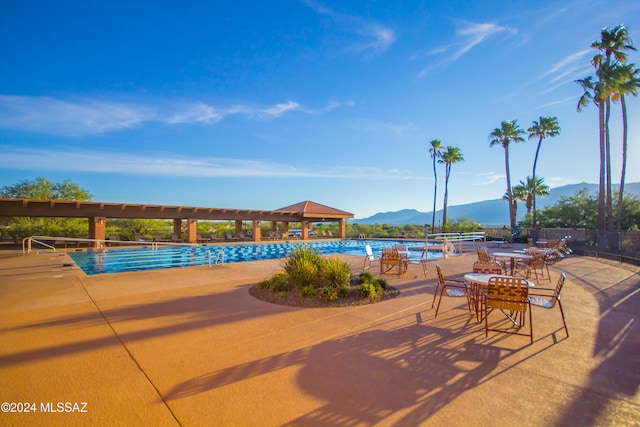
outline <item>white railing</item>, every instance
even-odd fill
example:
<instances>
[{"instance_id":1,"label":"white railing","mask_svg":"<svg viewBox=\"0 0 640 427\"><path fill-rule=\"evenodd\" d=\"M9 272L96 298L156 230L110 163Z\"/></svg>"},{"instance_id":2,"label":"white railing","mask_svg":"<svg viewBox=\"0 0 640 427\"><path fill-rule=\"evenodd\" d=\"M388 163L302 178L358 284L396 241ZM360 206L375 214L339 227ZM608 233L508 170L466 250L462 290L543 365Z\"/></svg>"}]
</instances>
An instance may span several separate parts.
<instances>
[{"instance_id":1,"label":"white railing","mask_svg":"<svg viewBox=\"0 0 640 427\"><path fill-rule=\"evenodd\" d=\"M446 233L426 234L426 243L428 247L429 241L430 240L438 242L442 242L442 251L445 258L446 258L448 254L456 252L455 243L458 243L457 253L462 253L462 243L468 241L474 243L474 250L476 241L482 241L486 246L486 237L485 232L467 232L463 233Z\"/></svg>"},{"instance_id":2,"label":"white railing","mask_svg":"<svg viewBox=\"0 0 640 427\"><path fill-rule=\"evenodd\" d=\"M205 261L209 267L220 264L220 265L224 265L224 252L222 249L218 249L218 250L215 258L212 263L211 250L206 250L205 252L203 264Z\"/></svg>"},{"instance_id":3,"label":"white railing","mask_svg":"<svg viewBox=\"0 0 640 427\"><path fill-rule=\"evenodd\" d=\"M56 252L55 243L64 242L66 247L67 242L84 243L92 243L91 246L97 249L101 247L106 247L106 244L137 245L147 245L151 246L152 250L157 250L159 246L199 246L198 244L167 242L161 242L141 240L123 240L101 239L78 238L74 238L54 236L32 236L23 239L22 246L23 254L31 253L32 249L32 244L35 243L50 249L54 252ZM51 244L43 243L45 241L54 242Z\"/></svg>"}]
</instances>

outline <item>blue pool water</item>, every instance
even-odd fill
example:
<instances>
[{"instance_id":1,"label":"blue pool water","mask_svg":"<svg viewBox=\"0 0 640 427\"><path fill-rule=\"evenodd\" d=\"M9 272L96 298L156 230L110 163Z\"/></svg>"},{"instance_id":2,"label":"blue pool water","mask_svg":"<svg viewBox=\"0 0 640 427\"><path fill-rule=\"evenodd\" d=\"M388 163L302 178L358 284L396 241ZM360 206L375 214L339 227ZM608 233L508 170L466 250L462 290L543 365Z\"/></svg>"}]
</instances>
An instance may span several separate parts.
<instances>
[{"instance_id":1,"label":"blue pool water","mask_svg":"<svg viewBox=\"0 0 640 427\"><path fill-rule=\"evenodd\" d=\"M343 241L323 241L250 244L198 246L161 246L155 250L149 247L130 249L112 249L105 253L99 253L92 250L68 253L76 264L88 275L109 273L128 272L194 266L208 265L209 254L213 264L219 251L224 251L224 263L231 263L283 258L291 254L293 249L305 245L316 250L321 254L344 254L365 256L365 245L371 245L374 254L379 254L382 248L389 247L399 243L411 247L423 247L425 242L412 242L365 240L347 240ZM410 251L410 259L419 259L422 251L416 250ZM429 258L437 258L441 253L428 252Z\"/></svg>"}]
</instances>

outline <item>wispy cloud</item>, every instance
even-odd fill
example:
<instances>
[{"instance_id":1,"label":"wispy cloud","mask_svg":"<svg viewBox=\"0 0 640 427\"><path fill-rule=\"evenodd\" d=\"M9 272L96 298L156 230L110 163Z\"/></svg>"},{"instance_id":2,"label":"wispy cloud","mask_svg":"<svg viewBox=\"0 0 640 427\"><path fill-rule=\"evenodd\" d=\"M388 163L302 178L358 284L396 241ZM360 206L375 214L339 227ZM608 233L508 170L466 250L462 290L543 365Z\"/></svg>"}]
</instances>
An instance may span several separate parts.
<instances>
[{"instance_id":1,"label":"wispy cloud","mask_svg":"<svg viewBox=\"0 0 640 427\"><path fill-rule=\"evenodd\" d=\"M341 30L360 36L361 40L350 45L350 49L356 51L366 51L375 54L381 53L388 49L395 41L395 33L393 30L375 22L363 19L359 17L340 13L328 8L317 2L310 0L304 0L305 4L317 13L328 16L339 26Z\"/></svg>"},{"instance_id":2,"label":"wispy cloud","mask_svg":"<svg viewBox=\"0 0 640 427\"><path fill-rule=\"evenodd\" d=\"M552 92L559 87L573 82L573 81L586 75L593 71L589 61L585 61L584 57L593 51L589 49L584 49L566 56L555 63L549 68L533 79L525 83L510 93L496 100L501 101L515 97L528 87L544 82L545 87L537 92L541 95ZM559 104L566 102L566 99L555 102L547 105Z\"/></svg>"},{"instance_id":3,"label":"wispy cloud","mask_svg":"<svg viewBox=\"0 0 640 427\"><path fill-rule=\"evenodd\" d=\"M62 147L47 149L29 149L0 145L0 168L10 170L34 170L136 175L210 178L239 177L262 177L269 178L298 177L321 178L378 179L403 179L409 175L408 171L401 170L391 171L374 167L330 166L323 165L315 168L302 168L286 163L276 163L257 160L211 157L205 158L184 156L174 153L146 153L142 155L135 155L102 151L84 151Z\"/></svg>"},{"instance_id":4,"label":"wispy cloud","mask_svg":"<svg viewBox=\"0 0 640 427\"><path fill-rule=\"evenodd\" d=\"M496 34L505 32L512 35L517 34L518 30L514 28L501 26L494 23L476 23L465 21L460 21L456 29L457 40L451 43L430 48L426 54L430 56L437 55L446 55L443 59L421 70L418 77L424 77L435 66L440 66L449 64L458 60L466 53L487 39Z\"/></svg>"},{"instance_id":5,"label":"wispy cloud","mask_svg":"<svg viewBox=\"0 0 640 427\"><path fill-rule=\"evenodd\" d=\"M0 95L0 127L13 129L56 134L91 134L131 128L154 118L156 114L149 108L130 106L122 104L92 100L67 101L44 97L33 97Z\"/></svg>"},{"instance_id":6,"label":"wispy cloud","mask_svg":"<svg viewBox=\"0 0 640 427\"><path fill-rule=\"evenodd\" d=\"M574 76L577 70L585 70L585 68L591 68L587 65L585 65L584 57L594 50L591 49L585 49L569 55L554 64L547 70L539 76L538 80L544 79L550 77L552 83L567 77L568 76Z\"/></svg>"},{"instance_id":7,"label":"wispy cloud","mask_svg":"<svg viewBox=\"0 0 640 427\"><path fill-rule=\"evenodd\" d=\"M164 101L158 102L153 105L123 103L82 98L70 100L64 100L47 97L35 97L0 95L0 128L57 135L75 136L89 134L97 134L133 128L151 122L173 125L194 123L213 124L233 115L240 115L253 120L277 119L290 112L299 111L306 114L320 114L345 105L353 105L333 102L320 109L309 109L294 101L288 101L268 106L237 105L230 107L218 107L202 102L180 103Z\"/></svg>"},{"instance_id":8,"label":"wispy cloud","mask_svg":"<svg viewBox=\"0 0 640 427\"><path fill-rule=\"evenodd\" d=\"M412 123L402 123L384 122L372 120L359 120L354 123L354 127L360 130L373 133L381 133L379 132L389 133L397 135L403 134L416 128Z\"/></svg>"},{"instance_id":9,"label":"wispy cloud","mask_svg":"<svg viewBox=\"0 0 640 427\"><path fill-rule=\"evenodd\" d=\"M485 172L487 173L482 173L478 175L478 179L472 184L476 186L485 185L489 185L501 180L504 180L505 176L504 174L493 172Z\"/></svg>"}]
</instances>

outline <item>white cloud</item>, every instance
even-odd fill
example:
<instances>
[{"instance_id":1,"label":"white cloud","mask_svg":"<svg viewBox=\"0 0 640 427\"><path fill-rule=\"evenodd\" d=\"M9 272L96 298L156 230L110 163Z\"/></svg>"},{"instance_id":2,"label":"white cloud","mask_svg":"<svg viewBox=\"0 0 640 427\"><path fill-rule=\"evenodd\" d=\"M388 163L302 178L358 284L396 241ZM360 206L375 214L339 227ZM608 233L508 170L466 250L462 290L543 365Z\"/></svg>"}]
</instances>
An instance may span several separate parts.
<instances>
[{"instance_id":1,"label":"white cloud","mask_svg":"<svg viewBox=\"0 0 640 427\"><path fill-rule=\"evenodd\" d=\"M584 64L583 57L593 50L590 49L585 49L569 55L559 61L541 75L540 74L539 80L549 76L556 75L551 81L554 82L579 69L584 69Z\"/></svg>"},{"instance_id":2,"label":"white cloud","mask_svg":"<svg viewBox=\"0 0 640 427\"><path fill-rule=\"evenodd\" d=\"M122 129L131 128L154 118L155 114L152 109L132 106L110 102L82 99L74 102L55 99L47 97L35 97L0 95L0 127L27 131L70 135L102 133Z\"/></svg>"},{"instance_id":3,"label":"white cloud","mask_svg":"<svg viewBox=\"0 0 640 427\"><path fill-rule=\"evenodd\" d=\"M505 175L500 173L492 172L485 172L487 173L482 173L478 175L478 179L473 185L479 186L480 185L490 185L498 181L505 179Z\"/></svg>"},{"instance_id":4,"label":"white cloud","mask_svg":"<svg viewBox=\"0 0 640 427\"><path fill-rule=\"evenodd\" d=\"M376 54L386 51L395 41L395 32L391 29L371 21L366 21L359 17L339 13L320 4L311 0L304 0L305 4L317 13L328 16L344 31L359 35L364 39L351 45L351 50L360 51L368 51Z\"/></svg>"},{"instance_id":5,"label":"white cloud","mask_svg":"<svg viewBox=\"0 0 640 427\"><path fill-rule=\"evenodd\" d=\"M251 119L276 119L290 112L301 111L307 114L319 114L339 107L344 104L332 102L322 109L306 109L294 100L269 106L256 106L238 105L231 107L218 107L201 102L185 103L178 103L167 101L156 102L153 106L141 104L129 104L83 98L72 100L64 100L47 97L35 97L0 95L0 128L57 135L75 136L87 134L97 134L132 128L148 123L156 122L174 125L195 123L208 124L216 123L231 115L241 115Z\"/></svg>"},{"instance_id":6,"label":"white cloud","mask_svg":"<svg viewBox=\"0 0 640 427\"><path fill-rule=\"evenodd\" d=\"M428 74L433 67L449 64L458 60L466 53L493 35L499 33L506 32L513 35L517 33L517 29L509 27L499 26L494 23L475 23L462 20L456 29L456 34L459 40L455 42L440 46L436 46L429 49L427 53L430 56L450 53L442 60L421 70L419 74L421 78Z\"/></svg>"},{"instance_id":7,"label":"white cloud","mask_svg":"<svg viewBox=\"0 0 640 427\"><path fill-rule=\"evenodd\" d=\"M263 177L270 178L295 177L369 179L403 179L408 175L407 171L393 171L372 167L330 166L302 169L291 164L267 162L258 160L209 157L188 157L173 153L158 154L150 153L135 155L102 151L82 151L65 147L60 147L49 149L29 149L0 145L0 168L11 170L27 170L79 172L155 176L196 177L201 178L242 177Z\"/></svg>"},{"instance_id":8,"label":"white cloud","mask_svg":"<svg viewBox=\"0 0 640 427\"><path fill-rule=\"evenodd\" d=\"M217 111L211 106L203 103L197 103L192 105L184 107L182 111L177 112L172 116L167 119L167 123L171 124L201 122L202 123L208 123L220 121L224 118L224 114Z\"/></svg>"}]
</instances>

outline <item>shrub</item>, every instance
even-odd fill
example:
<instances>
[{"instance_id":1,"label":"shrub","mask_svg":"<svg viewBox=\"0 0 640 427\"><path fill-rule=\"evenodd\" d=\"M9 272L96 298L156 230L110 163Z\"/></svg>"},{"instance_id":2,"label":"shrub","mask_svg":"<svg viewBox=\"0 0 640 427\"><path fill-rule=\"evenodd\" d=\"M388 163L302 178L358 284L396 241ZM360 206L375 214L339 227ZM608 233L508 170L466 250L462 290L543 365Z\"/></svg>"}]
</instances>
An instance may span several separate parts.
<instances>
[{"instance_id":1,"label":"shrub","mask_svg":"<svg viewBox=\"0 0 640 427\"><path fill-rule=\"evenodd\" d=\"M278 292L285 292L289 290L288 278L286 274L282 272L276 272L270 279L266 279L259 283L257 287L260 289L268 289L275 293Z\"/></svg>"},{"instance_id":2,"label":"shrub","mask_svg":"<svg viewBox=\"0 0 640 427\"><path fill-rule=\"evenodd\" d=\"M337 257L332 257L324 258L321 267L321 280L324 285L336 288L347 286L351 279L351 271L348 263Z\"/></svg>"},{"instance_id":3,"label":"shrub","mask_svg":"<svg viewBox=\"0 0 640 427\"><path fill-rule=\"evenodd\" d=\"M371 282L374 280L374 277L372 273L368 272L361 272L359 276L358 277L358 283L360 284L364 283Z\"/></svg>"},{"instance_id":4,"label":"shrub","mask_svg":"<svg viewBox=\"0 0 640 427\"><path fill-rule=\"evenodd\" d=\"M337 293L335 289L331 287L325 287L321 289L320 294L319 296L322 301L329 302L334 301L337 297Z\"/></svg>"},{"instance_id":5,"label":"shrub","mask_svg":"<svg viewBox=\"0 0 640 427\"><path fill-rule=\"evenodd\" d=\"M316 293L315 288L311 285L305 285L307 286L303 286L300 290L302 297L306 298L310 298L314 297Z\"/></svg>"},{"instance_id":6,"label":"shrub","mask_svg":"<svg viewBox=\"0 0 640 427\"><path fill-rule=\"evenodd\" d=\"M322 264L322 258L318 251L310 249L306 247L297 248L293 250L291 257L285 258L283 262L283 267L289 278L289 282L294 288L301 289L307 286L314 286L318 278L318 273Z\"/></svg>"},{"instance_id":7,"label":"shrub","mask_svg":"<svg viewBox=\"0 0 640 427\"><path fill-rule=\"evenodd\" d=\"M380 290L384 290L387 288L388 284L388 282L383 278L376 278L378 279L374 279L372 282L376 287L376 288Z\"/></svg>"},{"instance_id":8,"label":"shrub","mask_svg":"<svg viewBox=\"0 0 640 427\"><path fill-rule=\"evenodd\" d=\"M378 295L378 291L375 284L368 282L369 283L364 283L359 286L358 289L358 293L362 296L369 298L374 298Z\"/></svg>"},{"instance_id":9,"label":"shrub","mask_svg":"<svg viewBox=\"0 0 640 427\"><path fill-rule=\"evenodd\" d=\"M345 287L340 287L338 290L338 296L342 298L346 298L350 296L351 295L351 291L349 287L347 286L343 286Z\"/></svg>"}]
</instances>

